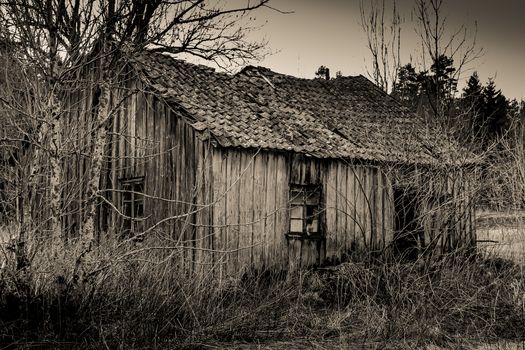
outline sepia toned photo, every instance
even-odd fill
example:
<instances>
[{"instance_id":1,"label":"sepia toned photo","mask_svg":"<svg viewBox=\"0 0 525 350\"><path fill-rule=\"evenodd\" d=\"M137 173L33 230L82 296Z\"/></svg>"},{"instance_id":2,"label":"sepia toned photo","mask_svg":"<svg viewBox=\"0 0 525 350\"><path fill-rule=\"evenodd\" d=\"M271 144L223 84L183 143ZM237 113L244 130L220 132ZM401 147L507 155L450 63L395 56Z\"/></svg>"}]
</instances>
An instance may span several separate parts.
<instances>
[{"instance_id":1,"label":"sepia toned photo","mask_svg":"<svg viewBox=\"0 0 525 350\"><path fill-rule=\"evenodd\" d=\"M420 349L525 350L525 78L524 3L518 0L169 0L0 0L0 349Z\"/></svg>"}]
</instances>

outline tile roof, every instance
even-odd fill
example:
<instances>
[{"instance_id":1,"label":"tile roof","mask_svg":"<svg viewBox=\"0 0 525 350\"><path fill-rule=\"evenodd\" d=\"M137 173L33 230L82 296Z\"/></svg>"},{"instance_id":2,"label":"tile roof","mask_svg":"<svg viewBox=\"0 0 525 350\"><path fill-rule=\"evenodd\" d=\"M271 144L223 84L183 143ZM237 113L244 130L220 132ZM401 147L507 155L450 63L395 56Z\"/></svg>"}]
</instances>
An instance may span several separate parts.
<instances>
[{"instance_id":1,"label":"tile roof","mask_svg":"<svg viewBox=\"0 0 525 350\"><path fill-rule=\"evenodd\" d=\"M266 68L249 66L234 75L218 72L211 68L192 64L162 54L145 53L133 59L132 63L140 78L171 105L182 109L195 129L202 132L208 131L221 146L270 149L274 150L293 151L320 158L339 158L424 164L449 163L458 151L429 130L421 119L384 92L363 76L342 77L327 81L322 79L303 79L274 72Z\"/></svg>"}]
</instances>

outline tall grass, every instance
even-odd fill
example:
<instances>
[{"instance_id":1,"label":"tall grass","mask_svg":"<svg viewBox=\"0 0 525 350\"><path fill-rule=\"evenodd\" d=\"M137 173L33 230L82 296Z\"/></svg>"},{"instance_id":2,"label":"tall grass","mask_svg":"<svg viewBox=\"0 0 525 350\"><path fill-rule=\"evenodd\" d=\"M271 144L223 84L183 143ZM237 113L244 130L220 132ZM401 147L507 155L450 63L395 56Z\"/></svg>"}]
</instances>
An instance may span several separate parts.
<instances>
[{"instance_id":1,"label":"tall grass","mask_svg":"<svg viewBox=\"0 0 525 350\"><path fill-rule=\"evenodd\" d=\"M489 341L497 339L525 340L525 281L523 267L499 258L450 256L427 264L399 262L349 262L336 267L305 271L289 276L269 272L251 272L221 280L212 272L195 276L184 272L178 251L160 253L145 246L120 261L123 251L101 251L86 257L80 265L75 254L39 254L34 257L31 267L23 271L14 271L13 264L4 266L0 273L0 343L11 346L91 349L198 348L206 344L220 347L234 342L247 343L304 342L331 347L347 348L349 344L363 344L368 347L419 348L429 345L445 346Z\"/></svg>"}]
</instances>

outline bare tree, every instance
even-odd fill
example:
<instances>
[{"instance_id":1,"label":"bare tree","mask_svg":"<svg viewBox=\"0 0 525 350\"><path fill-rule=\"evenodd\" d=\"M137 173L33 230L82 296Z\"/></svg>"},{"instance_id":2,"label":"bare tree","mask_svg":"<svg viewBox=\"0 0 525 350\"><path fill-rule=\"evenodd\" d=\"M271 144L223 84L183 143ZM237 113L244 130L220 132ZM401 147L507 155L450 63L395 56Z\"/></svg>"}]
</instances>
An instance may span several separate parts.
<instances>
[{"instance_id":1,"label":"bare tree","mask_svg":"<svg viewBox=\"0 0 525 350\"><path fill-rule=\"evenodd\" d=\"M116 111L110 102L112 85L118 84L120 63L123 56L130 58L144 50L191 55L225 65L259 58L264 52L264 43L246 40L251 27L248 22L253 11L266 6L269 0L245 1L233 6L223 3L205 0L184 0L180 1L152 0L121 1L117 0L2 0L0 4L0 19L2 23L0 39L17 44L10 49L12 54L33 70L26 80L32 84L36 93L32 98L35 105L31 116L35 121L35 127L28 139L32 148L30 169L28 173L28 188L23 194L28 198L37 191L38 180L45 166L49 175L45 184L47 188L45 205L48 209L49 230L54 242L60 243L63 235L61 224L62 206L68 195L63 192L63 162L66 154L73 152L88 153L90 170L86 190L88 200L84 205L84 213L81 234L87 248L95 237L95 223L96 201L100 188L100 182L109 125ZM68 148L68 140L61 133L68 113L65 101L72 85L83 83L94 91L93 122L88 131L90 143L87 149ZM86 71L94 67L94 71L86 82ZM25 222L29 222L30 213L26 211ZM24 226L20 231L28 231L28 227Z\"/></svg>"},{"instance_id":2,"label":"bare tree","mask_svg":"<svg viewBox=\"0 0 525 350\"><path fill-rule=\"evenodd\" d=\"M360 24L367 38L367 44L372 60L372 68L368 73L376 84L386 92L390 93L396 82L400 65L401 37L401 26L402 22L401 17L398 11L396 1L394 0L392 4L392 11L391 15L387 14L388 10L385 4L385 0L374 0L369 2L360 1Z\"/></svg>"},{"instance_id":3,"label":"bare tree","mask_svg":"<svg viewBox=\"0 0 525 350\"><path fill-rule=\"evenodd\" d=\"M463 71L482 54L482 49L476 47L476 36L477 30L476 26L471 30L464 24L451 31L444 11L446 2L442 0L416 0L415 7L415 14L417 19L416 30L421 40L421 63L423 71L432 70L431 80L434 88L431 96L427 96L433 113L437 120L449 120L447 101L455 95L455 90L440 81L443 77L439 74L440 70L447 69L442 67L447 60L454 64L454 69L447 72L453 80L458 81ZM431 90L426 88L427 92Z\"/></svg>"}]
</instances>

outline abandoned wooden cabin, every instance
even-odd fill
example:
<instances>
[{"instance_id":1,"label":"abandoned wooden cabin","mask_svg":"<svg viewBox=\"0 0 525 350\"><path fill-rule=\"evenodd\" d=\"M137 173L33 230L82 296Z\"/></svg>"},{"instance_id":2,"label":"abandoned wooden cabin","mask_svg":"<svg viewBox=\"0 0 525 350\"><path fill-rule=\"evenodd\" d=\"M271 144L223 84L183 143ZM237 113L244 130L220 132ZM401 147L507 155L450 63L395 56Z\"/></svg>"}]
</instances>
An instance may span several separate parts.
<instances>
[{"instance_id":1,"label":"abandoned wooden cabin","mask_svg":"<svg viewBox=\"0 0 525 350\"><path fill-rule=\"evenodd\" d=\"M175 245L184 245L185 258L190 265L217 264L229 272L250 268L294 268L341 260L354 252L386 252L393 246L408 229L418 233L407 244L420 249L436 247L442 250L474 244L473 205L470 200L464 167L457 162L458 153L438 135L429 131L424 122L362 76L325 79L302 79L274 72L265 68L250 66L233 75L217 72L211 68L192 64L158 53L145 53L128 61L126 71L113 93L113 100L121 102L108 130L107 157L101 182L105 197L96 210L100 242L109 237L139 237L145 240L168 236ZM67 127L70 139L86 140L91 97L80 91L71 95L72 116ZM81 199L65 202L64 230L72 237L82 231L82 188L75 193ZM75 184L81 182L89 167L78 153L66 161L65 176ZM420 191L433 193L430 201L397 200L401 195ZM452 213L441 215L440 206L450 197L459 198ZM432 169L456 169L440 177L425 180L425 175L439 173ZM433 214L416 224L416 213L424 207ZM420 184L407 183L406 173L416 174Z\"/></svg>"}]
</instances>

